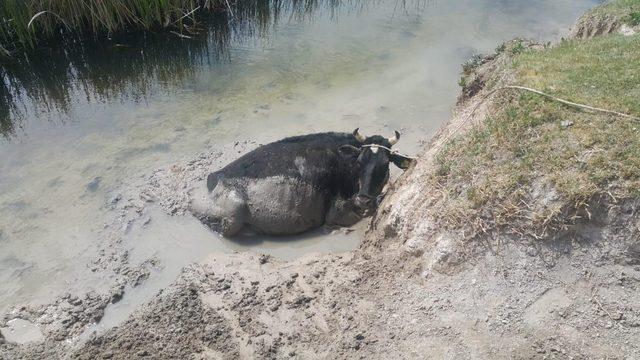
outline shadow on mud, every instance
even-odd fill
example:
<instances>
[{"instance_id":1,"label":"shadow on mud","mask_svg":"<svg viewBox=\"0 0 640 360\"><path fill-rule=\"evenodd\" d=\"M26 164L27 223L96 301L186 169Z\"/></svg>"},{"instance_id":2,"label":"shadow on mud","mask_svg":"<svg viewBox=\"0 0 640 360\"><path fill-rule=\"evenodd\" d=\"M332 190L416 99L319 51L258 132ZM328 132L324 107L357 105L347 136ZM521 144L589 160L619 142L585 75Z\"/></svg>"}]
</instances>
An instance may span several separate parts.
<instances>
[{"instance_id":1,"label":"shadow on mud","mask_svg":"<svg viewBox=\"0 0 640 360\"><path fill-rule=\"evenodd\" d=\"M284 244L307 241L309 240L328 235L341 233L346 235L354 231L351 229L333 229L322 227L321 228L310 230L303 233L294 235L276 236L262 235L248 232L226 239L240 245L249 247L262 245L266 242L277 244Z\"/></svg>"}]
</instances>

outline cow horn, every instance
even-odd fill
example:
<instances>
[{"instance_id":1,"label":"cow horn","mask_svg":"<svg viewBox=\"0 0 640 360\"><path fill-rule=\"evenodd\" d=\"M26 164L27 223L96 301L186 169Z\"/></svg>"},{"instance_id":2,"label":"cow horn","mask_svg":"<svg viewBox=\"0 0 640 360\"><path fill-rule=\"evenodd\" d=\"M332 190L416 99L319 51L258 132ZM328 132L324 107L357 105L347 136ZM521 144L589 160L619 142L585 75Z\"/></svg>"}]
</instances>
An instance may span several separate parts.
<instances>
[{"instance_id":1,"label":"cow horn","mask_svg":"<svg viewBox=\"0 0 640 360\"><path fill-rule=\"evenodd\" d=\"M357 141L361 143L364 143L366 140L366 136L365 136L359 132L359 128L358 128L354 130L353 134Z\"/></svg>"},{"instance_id":2,"label":"cow horn","mask_svg":"<svg viewBox=\"0 0 640 360\"><path fill-rule=\"evenodd\" d=\"M393 137L388 139L389 142L392 147L394 145L399 141L400 137L400 133L397 131L395 131L395 136Z\"/></svg>"}]
</instances>

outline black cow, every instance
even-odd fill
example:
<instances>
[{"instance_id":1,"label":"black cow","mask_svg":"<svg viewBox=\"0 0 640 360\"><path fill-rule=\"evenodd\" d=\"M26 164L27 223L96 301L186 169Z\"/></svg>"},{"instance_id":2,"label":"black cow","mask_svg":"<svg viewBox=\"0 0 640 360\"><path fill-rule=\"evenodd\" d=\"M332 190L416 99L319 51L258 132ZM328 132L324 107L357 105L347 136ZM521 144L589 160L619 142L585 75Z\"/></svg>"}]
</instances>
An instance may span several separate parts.
<instances>
[{"instance_id":1,"label":"black cow","mask_svg":"<svg viewBox=\"0 0 640 360\"><path fill-rule=\"evenodd\" d=\"M399 140L400 135L397 131L392 139L379 136L364 137L357 129L352 133L323 133L292 137L258 147L220 170L210 174L207 180L208 196L191 204L193 213L212 228L225 236L235 235L246 227L258 233L273 235L297 234L326 224L349 226L371 213L377 205L377 200L389 178L389 162L403 169L408 168L412 160L390 151L391 147Z\"/></svg>"}]
</instances>

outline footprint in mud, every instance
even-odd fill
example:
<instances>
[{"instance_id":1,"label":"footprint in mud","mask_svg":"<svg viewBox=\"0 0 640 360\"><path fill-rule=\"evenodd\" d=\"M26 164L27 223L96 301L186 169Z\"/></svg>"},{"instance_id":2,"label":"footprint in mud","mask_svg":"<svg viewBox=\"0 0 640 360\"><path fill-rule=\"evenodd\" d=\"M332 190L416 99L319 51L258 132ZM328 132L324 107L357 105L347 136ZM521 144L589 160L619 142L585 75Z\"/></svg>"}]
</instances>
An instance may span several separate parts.
<instances>
[{"instance_id":1,"label":"footprint in mud","mask_svg":"<svg viewBox=\"0 0 640 360\"><path fill-rule=\"evenodd\" d=\"M57 177L53 179L52 179L47 182L47 186L51 188L54 188L59 186L63 184L63 181L59 178L61 177Z\"/></svg>"},{"instance_id":2,"label":"footprint in mud","mask_svg":"<svg viewBox=\"0 0 640 360\"><path fill-rule=\"evenodd\" d=\"M24 201L20 200L19 200L8 203L4 207L5 209L14 212L18 212L25 211L28 207L28 203Z\"/></svg>"},{"instance_id":3,"label":"footprint in mud","mask_svg":"<svg viewBox=\"0 0 640 360\"><path fill-rule=\"evenodd\" d=\"M117 161L119 162L127 160L143 155L151 153L160 152L167 153L171 151L171 143L167 142L163 143L158 143L145 147L135 147L126 149L121 151L117 157Z\"/></svg>"},{"instance_id":4,"label":"footprint in mud","mask_svg":"<svg viewBox=\"0 0 640 360\"><path fill-rule=\"evenodd\" d=\"M102 179L101 177L95 177L92 181L88 183L86 187L89 192L96 192L98 189L101 183Z\"/></svg>"},{"instance_id":5,"label":"footprint in mud","mask_svg":"<svg viewBox=\"0 0 640 360\"><path fill-rule=\"evenodd\" d=\"M222 115L219 114L215 116L211 121L207 123L208 126L213 128L218 126L221 123L222 119Z\"/></svg>"},{"instance_id":6,"label":"footprint in mud","mask_svg":"<svg viewBox=\"0 0 640 360\"><path fill-rule=\"evenodd\" d=\"M21 344L44 341L44 336L38 326L29 321L17 318L8 321L6 327L0 328L0 333L4 339L10 342Z\"/></svg>"},{"instance_id":7,"label":"footprint in mud","mask_svg":"<svg viewBox=\"0 0 640 360\"><path fill-rule=\"evenodd\" d=\"M265 114L271 111L271 106L268 104L262 104L264 105L260 105L255 108L254 113L260 113Z\"/></svg>"}]
</instances>

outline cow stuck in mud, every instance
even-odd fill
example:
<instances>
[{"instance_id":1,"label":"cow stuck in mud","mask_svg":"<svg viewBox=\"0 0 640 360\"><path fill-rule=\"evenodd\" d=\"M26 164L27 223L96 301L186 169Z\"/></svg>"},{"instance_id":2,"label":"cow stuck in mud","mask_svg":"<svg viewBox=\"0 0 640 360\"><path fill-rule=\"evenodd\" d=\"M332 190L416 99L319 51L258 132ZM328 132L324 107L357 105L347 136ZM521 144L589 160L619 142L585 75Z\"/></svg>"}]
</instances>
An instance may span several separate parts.
<instances>
[{"instance_id":1,"label":"cow stuck in mud","mask_svg":"<svg viewBox=\"0 0 640 360\"><path fill-rule=\"evenodd\" d=\"M208 195L202 199L195 199L192 203L192 213L210 227L224 236L234 236L245 228L261 234L276 235L297 234L324 225L350 226L374 211L378 204L378 198L389 178L389 164L393 163L401 169L407 169L413 160L389 150L401 137L397 131L391 139L380 136L365 136L357 129L352 133L323 133L292 137L258 147L220 170L210 174L207 179Z\"/></svg>"}]
</instances>

